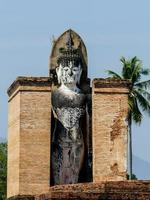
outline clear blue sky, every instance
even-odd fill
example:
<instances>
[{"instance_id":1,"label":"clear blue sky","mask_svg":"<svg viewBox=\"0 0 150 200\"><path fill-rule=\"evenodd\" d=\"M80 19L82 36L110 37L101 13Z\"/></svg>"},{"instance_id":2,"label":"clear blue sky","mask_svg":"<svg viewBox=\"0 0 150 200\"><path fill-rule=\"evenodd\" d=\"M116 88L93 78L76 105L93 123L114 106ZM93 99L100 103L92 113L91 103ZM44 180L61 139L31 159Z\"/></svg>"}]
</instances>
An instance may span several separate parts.
<instances>
[{"instance_id":1,"label":"clear blue sky","mask_svg":"<svg viewBox=\"0 0 150 200\"><path fill-rule=\"evenodd\" d=\"M57 38L61 33L70 28L74 30L81 36L85 43L88 51L89 69L89 75L91 78L96 77L106 77L105 70L110 69L120 72L121 66L119 60L121 56L129 57L137 56L142 60L145 67L150 67L150 0L112 0L78 0L74 1L70 0L21 0L23 1L15 0L11 1L5 0L0 0L0 77L0 123L1 137L6 137L7 131L7 95L6 90L17 76L48 76L48 59L51 48L51 42L53 35ZM139 127L134 126L133 141L133 145L134 155L150 163L150 156L149 152L150 144L150 119L145 115L142 125Z\"/></svg>"}]
</instances>

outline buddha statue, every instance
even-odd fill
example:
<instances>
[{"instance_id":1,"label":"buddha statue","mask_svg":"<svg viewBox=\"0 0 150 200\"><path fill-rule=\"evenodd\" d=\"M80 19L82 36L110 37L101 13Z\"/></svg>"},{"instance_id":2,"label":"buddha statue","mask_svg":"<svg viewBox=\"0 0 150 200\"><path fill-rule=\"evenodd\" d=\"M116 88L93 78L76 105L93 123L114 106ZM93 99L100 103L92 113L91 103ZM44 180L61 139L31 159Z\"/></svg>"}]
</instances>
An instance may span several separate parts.
<instances>
[{"instance_id":1,"label":"buddha statue","mask_svg":"<svg viewBox=\"0 0 150 200\"><path fill-rule=\"evenodd\" d=\"M85 152L85 146L82 128L83 118L85 114L86 110L86 96L80 87L80 80L82 72L82 61L79 50L73 48L73 42L70 34L66 44L67 48L61 50L61 55L59 56L57 61L58 65L56 72L59 86L52 92L52 109L55 121L55 123L52 138L52 169L53 179L54 185L61 184L65 184L78 183L79 179L79 175L83 165Z\"/></svg>"}]
</instances>

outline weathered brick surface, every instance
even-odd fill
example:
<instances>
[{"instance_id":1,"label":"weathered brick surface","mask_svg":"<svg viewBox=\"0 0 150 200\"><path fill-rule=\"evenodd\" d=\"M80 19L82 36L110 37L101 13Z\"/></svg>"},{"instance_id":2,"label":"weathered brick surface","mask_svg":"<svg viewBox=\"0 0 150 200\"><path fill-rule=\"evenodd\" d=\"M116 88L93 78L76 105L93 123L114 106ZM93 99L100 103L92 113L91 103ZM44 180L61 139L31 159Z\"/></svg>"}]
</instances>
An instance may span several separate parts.
<instances>
[{"instance_id":1,"label":"weathered brick surface","mask_svg":"<svg viewBox=\"0 0 150 200\"><path fill-rule=\"evenodd\" d=\"M8 189L7 193L8 197L12 195L15 195L19 193L19 152L20 130L20 94L16 95L13 100L9 102L8 109L9 113L8 114L8 160L7 165L8 163L7 178L7 187Z\"/></svg>"},{"instance_id":2,"label":"weathered brick surface","mask_svg":"<svg viewBox=\"0 0 150 200\"><path fill-rule=\"evenodd\" d=\"M67 200L72 199L76 200L80 199L85 200L83 199L96 200L145 200L149 200L150 198L150 181L105 181L107 182L102 181L104 182L95 183L91 183L77 184L67 185L57 186L51 187L49 193L40 195L35 197L35 200L50 200L63 199Z\"/></svg>"},{"instance_id":3,"label":"weathered brick surface","mask_svg":"<svg viewBox=\"0 0 150 200\"><path fill-rule=\"evenodd\" d=\"M45 79L45 86L43 82L40 86L39 79L36 87L36 82L35 77L33 80L34 84L31 84L32 80L30 80L30 84L28 84L23 80L26 84L23 85L20 83L11 94L9 102L9 125L8 148L8 197L20 194L21 195L30 195L37 194L48 191L49 186L50 174L50 135L51 113L51 86L47 84L47 82Z\"/></svg>"},{"instance_id":4,"label":"weathered brick surface","mask_svg":"<svg viewBox=\"0 0 150 200\"><path fill-rule=\"evenodd\" d=\"M127 125L128 103L128 82L124 81L111 80L105 79L98 79L93 81L92 94L92 113L93 149L93 181L98 182L104 180L126 180L127 160Z\"/></svg>"},{"instance_id":5,"label":"weathered brick surface","mask_svg":"<svg viewBox=\"0 0 150 200\"><path fill-rule=\"evenodd\" d=\"M76 200L80 199L83 200L149 200L150 198L150 181L101 181L103 182L95 183L90 183L63 185L54 186L49 188L49 192L38 195L33 196L25 195L27 196L21 195L15 196L9 199L10 200L54 200L58 199L71 200L71 199Z\"/></svg>"}]
</instances>

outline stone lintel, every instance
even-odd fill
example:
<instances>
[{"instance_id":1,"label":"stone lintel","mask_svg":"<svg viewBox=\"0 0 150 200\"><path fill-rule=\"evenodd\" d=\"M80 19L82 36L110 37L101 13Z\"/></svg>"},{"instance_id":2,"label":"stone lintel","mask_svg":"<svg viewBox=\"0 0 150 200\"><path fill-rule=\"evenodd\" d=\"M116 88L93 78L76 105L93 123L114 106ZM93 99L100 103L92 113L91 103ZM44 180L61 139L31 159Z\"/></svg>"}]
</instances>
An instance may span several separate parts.
<instances>
[{"instance_id":1,"label":"stone lintel","mask_svg":"<svg viewBox=\"0 0 150 200\"><path fill-rule=\"evenodd\" d=\"M42 90L46 90L50 91L52 83L52 81L50 77L24 77L20 76L18 77L17 77L15 81L11 84L7 91L9 98L10 99L20 90L35 90L33 91L38 90L36 91Z\"/></svg>"},{"instance_id":2,"label":"stone lintel","mask_svg":"<svg viewBox=\"0 0 150 200\"><path fill-rule=\"evenodd\" d=\"M92 87L94 91L94 92L99 93L129 93L129 88L130 90L131 85L130 81L126 80L122 80L110 78L105 79L101 78L97 78L93 80L93 87Z\"/></svg>"}]
</instances>

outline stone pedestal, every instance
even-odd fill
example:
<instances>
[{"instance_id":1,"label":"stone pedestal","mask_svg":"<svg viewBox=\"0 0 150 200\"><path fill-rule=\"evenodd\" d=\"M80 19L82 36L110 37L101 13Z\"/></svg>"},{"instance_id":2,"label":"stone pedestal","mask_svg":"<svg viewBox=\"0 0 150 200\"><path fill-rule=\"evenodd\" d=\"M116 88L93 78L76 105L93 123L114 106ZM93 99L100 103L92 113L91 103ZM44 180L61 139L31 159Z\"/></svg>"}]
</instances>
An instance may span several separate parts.
<instances>
[{"instance_id":1,"label":"stone pedestal","mask_svg":"<svg viewBox=\"0 0 150 200\"><path fill-rule=\"evenodd\" d=\"M92 92L92 125L93 159L93 182L97 182L107 180L125 180L127 172L127 138L128 128L127 124L128 110L128 102L129 82L121 80L103 79L96 79L93 81Z\"/></svg>"},{"instance_id":2,"label":"stone pedestal","mask_svg":"<svg viewBox=\"0 0 150 200\"><path fill-rule=\"evenodd\" d=\"M8 128L8 170L7 193L7 197L18 195L33 195L42 193L47 192L49 187L50 173L50 145L51 111L51 82L50 78L42 77L39 78L35 77L36 78L18 77L8 90L9 99L9 103Z\"/></svg>"},{"instance_id":3,"label":"stone pedestal","mask_svg":"<svg viewBox=\"0 0 150 200\"><path fill-rule=\"evenodd\" d=\"M98 200L146 200L150 199L150 181L101 181L103 182L95 183L87 183L64 185L54 186L48 189L50 191L44 194L33 196L22 196L24 195L14 197L9 199L10 200L61 200L59 199L68 200Z\"/></svg>"}]
</instances>

